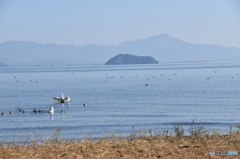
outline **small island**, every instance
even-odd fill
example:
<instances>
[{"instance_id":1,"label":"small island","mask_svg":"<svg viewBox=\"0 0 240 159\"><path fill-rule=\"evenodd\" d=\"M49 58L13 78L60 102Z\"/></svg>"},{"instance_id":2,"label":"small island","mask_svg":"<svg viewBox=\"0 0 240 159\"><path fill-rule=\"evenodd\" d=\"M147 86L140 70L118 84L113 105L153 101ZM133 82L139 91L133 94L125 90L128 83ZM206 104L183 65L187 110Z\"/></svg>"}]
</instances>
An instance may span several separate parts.
<instances>
[{"instance_id":1,"label":"small island","mask_svg":"<svg viewBox=\"0 0 240 159\"><path fill-rule=\"evenodd\" d=\"M127 54L120 54L112 58L105 63L105 65L119 65L136 64L158 64L158 61L153 58L154 57L148 56L139 56Z\"/></svg>"}]
</instances>

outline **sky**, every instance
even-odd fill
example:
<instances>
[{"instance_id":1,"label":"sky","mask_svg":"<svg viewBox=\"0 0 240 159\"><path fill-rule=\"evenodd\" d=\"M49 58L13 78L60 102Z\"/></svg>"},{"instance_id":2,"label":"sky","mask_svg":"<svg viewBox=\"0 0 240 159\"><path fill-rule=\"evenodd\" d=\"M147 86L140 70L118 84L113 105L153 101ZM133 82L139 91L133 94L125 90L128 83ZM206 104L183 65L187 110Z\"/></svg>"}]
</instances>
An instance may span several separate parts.
<instances>
[{"instance_id":1,"label":"sky","mask_svg":"<svg viewBox=\"0 0 240 159\"><path fill-rule=\"evenodd\" d=\"M68 45L71 44L79 46L88 44L105 45L117 45L125 41L134 41L140 39L144 39L164 33L181 40L192 43L201 44L215 44L228 47L236 47L240 48L240 0L145 0L0 0L0 43L7 41L31 41L46 44L51 43Z\"/></svg>"}]
</instances>

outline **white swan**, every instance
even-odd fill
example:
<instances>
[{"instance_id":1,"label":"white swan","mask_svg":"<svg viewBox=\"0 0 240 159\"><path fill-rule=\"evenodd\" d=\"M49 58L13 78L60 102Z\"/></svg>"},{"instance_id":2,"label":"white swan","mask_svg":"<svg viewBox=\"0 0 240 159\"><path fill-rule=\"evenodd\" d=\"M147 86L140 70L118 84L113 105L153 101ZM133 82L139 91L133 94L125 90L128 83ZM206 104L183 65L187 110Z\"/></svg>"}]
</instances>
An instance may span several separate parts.
<instances>
[{"instance_id":1,"label":"white swan","mask_svg":"<svg viewBox=\"0 0 240 159\"><path fill-rule=\"evenodd\" d=\"M48 97L55 100L56 100L61 103L69 102L70 101L70 97L65 97L64 99L64 96L62 92L59 93L63 96L61 97Z\"/></svg>"},{"instance_id":2,"label":"white swan","mask_svg":"<svg viewBox=\"0 0 240 159\"><path fill-rule=\"evenodd\" d=\"M51 114L55 113L54 112L54 108L52 107L50 107L50 110L48 112Z\"/></svg>"}]
</instances>

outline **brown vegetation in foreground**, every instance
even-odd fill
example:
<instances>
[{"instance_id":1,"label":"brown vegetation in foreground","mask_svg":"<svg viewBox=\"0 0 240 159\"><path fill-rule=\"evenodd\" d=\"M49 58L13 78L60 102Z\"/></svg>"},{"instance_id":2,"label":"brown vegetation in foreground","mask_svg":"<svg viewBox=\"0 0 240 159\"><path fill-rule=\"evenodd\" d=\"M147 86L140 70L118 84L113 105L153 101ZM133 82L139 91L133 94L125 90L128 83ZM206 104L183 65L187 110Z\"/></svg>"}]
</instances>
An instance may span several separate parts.
<instances>
[{"instance_id":1,"label":"brown vegetation in foreground","mask_svg":"<svg viewBox=\"0 0 240 159\"><path fill-rule=\"evenodd\" d=\"M211 156L209 152L213 150L218 151L236 151L240 152L240 135L230 135L220 136L210 135L212 136L198 137L185 136L183 137L172 136L150 137L139 137L131 139L104 139L96 141L87 140L80 142L60 142L37 145L19 146L21 145L13 145L5 147L3 145L0 149L0 158L5 159L18 159L22 158L31 159L42 159L67 158L71 159L76 158L80 159L83 158L90 158L115 159L119 158L123 159L130 158L128 159L139 158L168 158L181 159L179 158L187 159L200 158L198 159L207 158L240 158L240 155L219 155ZM184 147L180 147L180 145L193 145L195 146Z\"/></svg>"},{"instance_id":2,"label":"brown vegetation in foreground","mask_svg":"<svg viewBox=\"0 0 240 159\"><path fill-rule=\"evenodd\" d=\"M189 130L190 136L184 136L184 129L179 125L174 125L175 135L168 135L168 131L164 131L163 133L154 134L151 130L143 132L133 130L133 133L127 137L115 138L114 133L110 137L99 139L100 140L83 139L77 142L71 141L63 141L59 140L58 132L60 129L55 132L53 137L42 143L36 143L34 142L30 145L21 145L15 144L6 146L5 144L0 145L0 159L7 159L58 159L62 158L71 159L83 159L87 158L96 159L143 159L147 158L184 159L191 159L195 158L199 159L208 158L212 159L223 158L240 158L240 154L236 155L210 155L210 151L235 151L240 152L240 126L234 133L231 128L229 134L223 135L214 130L211 134L206 130L202 123L196 124L193 119L192 125Z\"/></svg>"}]
</instances>

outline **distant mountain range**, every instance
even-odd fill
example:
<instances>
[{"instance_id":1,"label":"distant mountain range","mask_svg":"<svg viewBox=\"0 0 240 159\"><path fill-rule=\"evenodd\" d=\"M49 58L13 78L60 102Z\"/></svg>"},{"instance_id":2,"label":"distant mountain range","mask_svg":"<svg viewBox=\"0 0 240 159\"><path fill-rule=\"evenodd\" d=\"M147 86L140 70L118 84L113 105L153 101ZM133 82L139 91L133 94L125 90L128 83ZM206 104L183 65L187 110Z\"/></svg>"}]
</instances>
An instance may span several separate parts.
<instances>
[{"instance_id":1,"label":"distant mountain range","mask_svg":"<svg viewBox=\"0 0 240 159\"><path fill-rule=\"evenodd\" d=\"M19 41L11 41L0 43L0 62L11 66L32 65L71 65L94 64L103 64L107 62L110 58L119 54L129 54L141 56L150 56L156 59L159 63L164 62L175 62L198 61L219 61L240 60L240 49L235 47L224 47L216 45L193 44L176 39L166 34L162 34L160 35L151 37L146 39L133 41L127 41L120 44L116 46L88 45L81 46L69 45L47 44L42 44L33 42Z\"/></svg>"}]
</instances>

